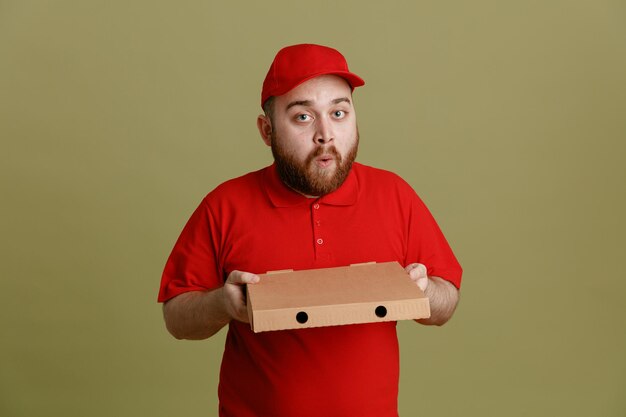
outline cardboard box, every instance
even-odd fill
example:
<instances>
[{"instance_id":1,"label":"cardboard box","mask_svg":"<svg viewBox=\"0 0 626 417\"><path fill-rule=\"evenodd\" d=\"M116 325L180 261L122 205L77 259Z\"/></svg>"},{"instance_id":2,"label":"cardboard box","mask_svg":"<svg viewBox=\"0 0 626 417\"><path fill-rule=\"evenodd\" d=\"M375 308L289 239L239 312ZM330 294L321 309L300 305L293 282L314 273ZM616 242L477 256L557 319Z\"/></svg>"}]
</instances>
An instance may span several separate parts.
<instances>
[{"instance_id":1,"label":"cardboard box","mask_svg":"<svg viewBox=\"0 0 626 417\"><path fill-rule=\"evenodd\" d=\"M430 316L429 302L427 298L398 262L380 263L372 263L332 268L297 271L279 271L261 274L259 283L247 286L247 304L251 327L254 332L388 321L426 318Z\"/></svg>"}]
</instances>

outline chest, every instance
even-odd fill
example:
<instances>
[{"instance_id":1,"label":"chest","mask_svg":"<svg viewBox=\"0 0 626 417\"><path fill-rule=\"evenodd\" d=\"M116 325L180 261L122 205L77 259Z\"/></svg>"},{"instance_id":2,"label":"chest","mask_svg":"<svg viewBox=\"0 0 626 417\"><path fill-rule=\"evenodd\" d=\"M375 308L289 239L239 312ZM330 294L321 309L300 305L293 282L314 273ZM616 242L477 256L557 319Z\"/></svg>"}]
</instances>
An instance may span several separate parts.
<instances>
[{"instance_id":1,"label":"chest","mask_svg":"<svg viewBox=\"0 0 626 417\"><path fill-rule=\"evenodd\" d=\"M221 246L218 251L224 274L236 269L257 273L285 269L296 270L340 266L373 261L379 262L398 261L402 263L406 255L407 227L408 221L392 202L374 200L347 206L327 205L317 201L292 207L263 207L241 218L233 217L233 221L223 227Z\"/></svg>"}]
</instances>

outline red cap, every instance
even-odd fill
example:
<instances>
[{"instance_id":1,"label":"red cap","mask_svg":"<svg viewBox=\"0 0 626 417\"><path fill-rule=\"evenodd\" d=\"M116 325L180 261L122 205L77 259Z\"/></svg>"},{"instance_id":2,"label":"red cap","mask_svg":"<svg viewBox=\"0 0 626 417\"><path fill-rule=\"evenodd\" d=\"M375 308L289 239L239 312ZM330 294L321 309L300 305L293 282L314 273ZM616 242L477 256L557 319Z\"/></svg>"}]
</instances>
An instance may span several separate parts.
<instances>
[{"instance_id":1,"label":"red cap","mask_svg":"<svg viewBox=\"0 0 626 417\"><path fill-rule=\"evenodd\" d=\"M261 97L261 107L269 97L283 95L297 86L310 79L327 74L339 76L347 80L352 89L365 84L364 80L349 71L347 63L343 55L333 48L312 44L300 44L283 48L277 53L264 81Z\"/></svg>"}]
</instances>

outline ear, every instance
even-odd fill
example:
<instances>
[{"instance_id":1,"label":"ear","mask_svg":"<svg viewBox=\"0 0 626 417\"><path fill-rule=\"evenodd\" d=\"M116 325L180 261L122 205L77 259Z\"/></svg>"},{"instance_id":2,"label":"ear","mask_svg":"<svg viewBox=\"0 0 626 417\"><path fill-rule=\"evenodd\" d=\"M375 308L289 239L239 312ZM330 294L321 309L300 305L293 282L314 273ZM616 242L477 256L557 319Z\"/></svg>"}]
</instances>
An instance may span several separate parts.
<instances>
[{"instance_id":1,"label":"ear","mask_svg":"<svg viewBox=\"0 0 626 417\"><path fill-rule=\"evenodd\" d=\"M272 129L271 122L267 116L263 115L259 115L257 119L257 127L262 138L264 142L267 146L271 146L271 137Z\"/></svg>"}]
</instances>

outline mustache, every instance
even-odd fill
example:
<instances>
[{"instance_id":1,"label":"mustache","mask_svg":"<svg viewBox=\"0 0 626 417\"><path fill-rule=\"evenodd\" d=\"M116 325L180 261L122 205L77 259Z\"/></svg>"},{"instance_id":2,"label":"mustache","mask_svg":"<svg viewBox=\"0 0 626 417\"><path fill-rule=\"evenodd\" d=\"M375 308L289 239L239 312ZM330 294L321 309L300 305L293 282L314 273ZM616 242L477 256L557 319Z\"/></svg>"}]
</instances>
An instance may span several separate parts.
<instances>
[{"instance_id":1,"label":"mustache","mask_svg":"<svg viewBox=\"0 0 626 417\"><path fill-rule=\"evenodd\" d=\"M312 151L309 155L306 160L306 164L310 163L316 158L323 155L332 155L336 159L337 163L341 163L341 155L334 145L327 147L318 146L314 151Z\"/></svg>"}]
</instances>

